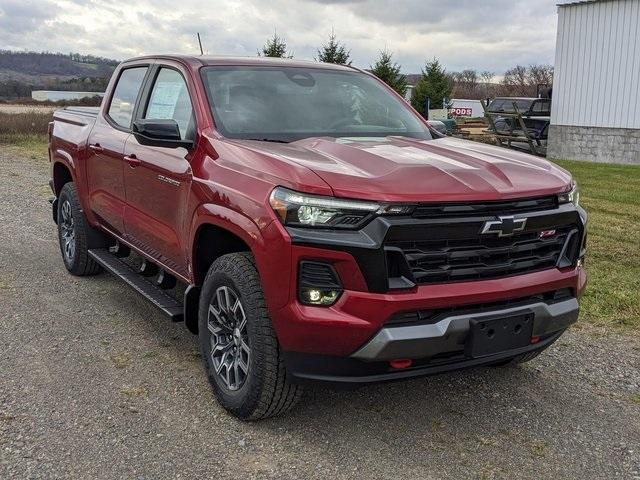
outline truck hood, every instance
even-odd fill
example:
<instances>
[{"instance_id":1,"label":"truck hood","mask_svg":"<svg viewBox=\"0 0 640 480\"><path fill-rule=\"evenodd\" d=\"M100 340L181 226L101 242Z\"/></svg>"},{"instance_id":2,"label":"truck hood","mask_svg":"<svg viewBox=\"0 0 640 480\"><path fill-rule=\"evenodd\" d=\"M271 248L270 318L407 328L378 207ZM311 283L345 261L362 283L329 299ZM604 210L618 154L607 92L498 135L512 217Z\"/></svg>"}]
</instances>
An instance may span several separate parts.
<instances>
[{"instance_id":1,"label":"truck hood","mask_svg":"<svg viewBox=\"0 0 640 480\"><path fill-rule=\"evenodd\" d=\"M312 138L286 144L239 140L232 142L283 162L309 168L327 183L337 197L354 198L394 202L464 201L481 201L540 196L558 193L567 189L572 180L569 173L547 161L528 154L484 144L452 138L423 141L404 137L387 137L374 139L334 138Z\"/></svg>"}]
</instances>

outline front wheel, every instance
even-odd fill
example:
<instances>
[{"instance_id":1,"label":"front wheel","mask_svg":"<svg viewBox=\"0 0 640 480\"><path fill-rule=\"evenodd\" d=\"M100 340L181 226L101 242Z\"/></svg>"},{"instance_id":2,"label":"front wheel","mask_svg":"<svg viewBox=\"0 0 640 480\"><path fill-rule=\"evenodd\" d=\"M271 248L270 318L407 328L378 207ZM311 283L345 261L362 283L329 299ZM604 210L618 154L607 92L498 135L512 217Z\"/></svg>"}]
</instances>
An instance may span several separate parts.
<instances>
[{"instance_id":1,"label":"front wheel","mask_svg":"<svg viewBox=\"0 0 640 480\"><path fill-rule=\"evenodd\" d=\"M209 381L220 404L231 413L242 420L256 420L278 415L291 409L297 402L302 392L301 386L290 383L287 377L282 354L267 311L258 273L251 253L242 252L224 255L216 260L211 266L204 282L199 304L199 335L201 351Z\"/></svg>"},{"instance_id":2,"label":"front wheel","mask_svg":"<svg viewBox=\"0 0 640 480\"><path fill-rule=\"evenodd\" d=\"M88 254L90 239L93 232L84 215L74 184L70 182L64 185L60 192L57 211L59 244L64 264L67 270L74 275L81 276L94 275L100 272L101 268Z\"/></svg>"}]
</instances>

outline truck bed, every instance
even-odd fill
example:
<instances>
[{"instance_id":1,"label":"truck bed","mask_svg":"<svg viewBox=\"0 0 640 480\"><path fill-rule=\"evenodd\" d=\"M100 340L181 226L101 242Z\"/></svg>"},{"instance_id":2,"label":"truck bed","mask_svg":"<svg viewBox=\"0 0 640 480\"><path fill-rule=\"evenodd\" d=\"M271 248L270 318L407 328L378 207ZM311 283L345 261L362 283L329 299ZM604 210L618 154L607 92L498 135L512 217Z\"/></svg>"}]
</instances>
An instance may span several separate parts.
<instances>
[{"instance_id":1,"label":"truck bed","mask_svg":"<svg viewBox=\"0 0 640 480\"><path fill-rule=\"evenodd\" d=\"M55 111L53 115L53 125L51 139L53 144L56 148L61 147L66 150L66 145L71 144L78 146L86 144L90 132L96 120L99 113L99 107L77 107L66 107Z\"/></svg>"}]
</instances>

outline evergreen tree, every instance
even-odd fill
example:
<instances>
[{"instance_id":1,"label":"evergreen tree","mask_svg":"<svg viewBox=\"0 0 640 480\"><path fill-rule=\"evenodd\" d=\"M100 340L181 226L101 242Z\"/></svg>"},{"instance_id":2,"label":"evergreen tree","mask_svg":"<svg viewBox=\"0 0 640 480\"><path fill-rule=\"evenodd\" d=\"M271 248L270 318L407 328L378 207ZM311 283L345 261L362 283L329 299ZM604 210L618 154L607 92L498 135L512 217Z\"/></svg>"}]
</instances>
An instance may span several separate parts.
<instances>
[{"instance_id":1,"label":"evergreen tree","mask_svg":"<svg viewBox=\"0 0 640 480\"><path fill-rule=\"evenodd\" d=\"M371 68L371 72L392 88L398 93L403 96L405 95L408 87L405 75L402 75L400 66L392 60L392 53L386 50L382 50L376 62Z\"/></svg>"},{"instance_id":2,"label":"evergreen tree","mask_svg":"<svg viewBox=\"0 0 640 480\"><path fill-rule=\"evenodd\" d=\"M432 109L439 109L444 108L442 99L450 97L452 90L452 85L451 78L447 75L445 70L436 58L431 61L426 63L425 69L422 72L422 77L415 86L412 92L411 103L416 110L423 114L425 110L427 96L430 100Z\"/></svg>"},{"instance_id":3,"label":"evergreen tree","mask_svg":"<svg viewBox=\"0 0 640 480\"><path fill-rule=\"evenodd\" d=\"M347 51L344 45L339 42L333 30L330 35L328 44L323 45L322 48L317 51L318 56L316 60L320 62L331 63L343 65L351 65L350 55L350 51Z\"/></svg>"},{"instance_id":4,"label":"evergreen tree","mask_svg":"<svg viewBox=\"0 0 640 480\"><path fill-rule=\"evenodd\" d=\"M285 58L292 58L292 55L288 54L286 42L282 38L277 35L277 32L274 32L274 36L267 40L266 44L262 47L262 51L258 51L258 56L270 57Z\"/></svg>"}]
</instances>

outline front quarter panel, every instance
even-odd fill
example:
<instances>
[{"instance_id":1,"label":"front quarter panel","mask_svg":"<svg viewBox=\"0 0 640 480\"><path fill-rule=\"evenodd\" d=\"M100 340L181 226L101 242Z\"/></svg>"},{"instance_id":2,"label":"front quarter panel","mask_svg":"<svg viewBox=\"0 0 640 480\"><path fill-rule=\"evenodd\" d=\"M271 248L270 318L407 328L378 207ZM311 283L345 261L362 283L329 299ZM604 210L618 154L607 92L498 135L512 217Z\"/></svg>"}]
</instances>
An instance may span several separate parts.
<instances>
[{"instance_id":1,"label":"front quarter panel","mask_svg":"<svg viewBox=\"0 0 640 480\"><path fill-rule=\"evenodd\" d=\"M254 256L269 310L273 312L286 304L289 294L289 276L291 257L290 241L287 235L275 225L275 216L270 208L268 200L272 190L280 182L257 168L252 168L240 152L230 157L226 151L224 157L215 149L211 148L192 163L193 179L190 202L190 209L193 213L188 228L191 250L186 254L189 261L188 267L194 278L194 283L199 284L204 280L196 275L194 264L199 230L205 225L212 225L229 231L247 244Z\"/></svg>"}]
</instances>

